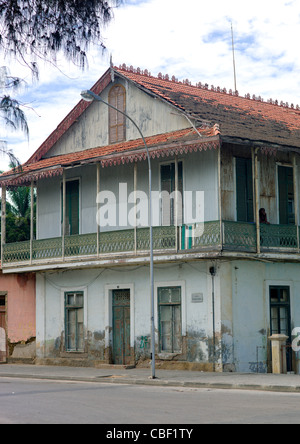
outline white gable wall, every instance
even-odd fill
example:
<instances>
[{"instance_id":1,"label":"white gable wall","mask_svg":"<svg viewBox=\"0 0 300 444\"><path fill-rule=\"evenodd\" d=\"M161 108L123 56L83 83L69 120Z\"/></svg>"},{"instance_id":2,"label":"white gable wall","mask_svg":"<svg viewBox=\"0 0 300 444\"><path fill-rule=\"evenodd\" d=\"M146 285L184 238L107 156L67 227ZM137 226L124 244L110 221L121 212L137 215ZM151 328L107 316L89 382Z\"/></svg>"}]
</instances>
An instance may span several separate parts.
<instances>
[{"instance_id":1,"label":"white gable wall","mask_svg":"<svg viewBox=\"0 0 300 444\"><path fill-rule=\"evenodd\" d=\"M145 137L177 130L190 127L190 123L176 109L160 100L153 98L141 91L130 82L116 78L115 84L122 84L126 90L126 112L136 123L140 128ZM71 127L44 157L48 157L80 151L101 146L106 146L109 144L108 135L108 106L100 102L94 101L78 120ZM127 118L126 127L126 141L140 138L140 134L131 122ZM111 84L102 92L101 97L108 103L108 94L113 85Z\"/></svg>"}]
</instances>

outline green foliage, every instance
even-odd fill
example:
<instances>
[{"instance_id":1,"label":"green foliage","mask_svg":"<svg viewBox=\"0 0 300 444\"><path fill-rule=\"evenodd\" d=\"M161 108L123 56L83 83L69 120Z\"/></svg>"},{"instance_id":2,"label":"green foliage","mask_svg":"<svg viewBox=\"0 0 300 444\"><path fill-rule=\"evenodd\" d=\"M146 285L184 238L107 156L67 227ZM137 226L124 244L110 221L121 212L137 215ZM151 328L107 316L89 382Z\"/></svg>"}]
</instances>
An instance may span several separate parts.
<instances>
[{"instance_id":1,"label":"green foliage","mask_svg":"<svg viewBox=\"0 0 300 444\"><path fill-rule=\"evenodd\" d=\"M0 51L13 56L29 66L36 75L38 71L37 60L42 59L56 63L57 52L62 51L67 60L74 62L84 69L86 62L86 52L92 42L104 48L104 40L102 36L103 27L109 23L113 15L113 7L117 6L122 0L0 0L0 22L1 26Z\"/></svg>"},{"instance_id":2,"label":"green foliage","mask_svg":"<svg viewBox=\"0 0 300 444\"><path fill-rule=\"evenodd\" d=\"M25 241L30 239L31 209L31 198L30 187L18 187L18 188L8 191L8 199L6 205L6 243L19 242ZM36 197L34 193L34 216L33 220L34 226L34 237L35 235L36 206Z\"/></svg>"}]
</instances>

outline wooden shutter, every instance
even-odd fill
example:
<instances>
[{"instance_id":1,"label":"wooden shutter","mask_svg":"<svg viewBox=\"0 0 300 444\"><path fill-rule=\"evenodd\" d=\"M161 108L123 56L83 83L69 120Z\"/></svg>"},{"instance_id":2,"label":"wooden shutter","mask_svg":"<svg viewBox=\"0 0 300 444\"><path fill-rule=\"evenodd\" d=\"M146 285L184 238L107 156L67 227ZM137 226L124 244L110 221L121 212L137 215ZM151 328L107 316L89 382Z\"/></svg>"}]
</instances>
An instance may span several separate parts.
<instances>
[{"instance_id":1,"label":"wooden shutter","mask_svg":"<svg viewBox=\"0 0 300 444\"><path fill-rule=\"evenodd\" d=\"M161 192L166 191L169 195L162 193L162 226L168 226L173 225L175 221L175 204L174 199L170 199L171 194L175 191L175 163L164 165L161 166ZM181 194L183 200L183 169L182 162L178 162L178 190ZM182 205L178 209L178 224L180 225L182 222L182 212L183 201L181 203Z\"/></svg>"},{"instance_id":2,"label":"wooden shutter","mask_svg":"<svg viewBox=\"0 0 300 444\"><path fill-rule=\"evenodd\" d=\"M279 224L295 224L294 203L294 196L293 173L293 168L289 167L279 166L278 169L278 180L279 202Z\"/></svg>"},{"instance_id":3,"label":"wooden shutter","mask_svg":"<svg viewBox=\"0 0 300 444\"><path fill-rule=\"evenodd\" d=\"M65 235L74 235L79 234L79 180L75 180L71 181L66 181L66 205L65 226ZM63 191L61 186L61 194L63 198ZM63 207L61 210L61 214L63 214ZM62 204L63 206L63 199L61 199Z\"/></svg>"},{"instance_id":4,"label":"wooden shutter","mask_svg":"<svg viewBox=\"0 0 300 444\"><path fill-rule=\"evenodd\" d=\"M112 108L109 108L109 143L111 144L119 142L124 141L126 136L126 127L125 116ZM126 96L124 87L120 85L116 85L110 90L109 97L109 103L120 111L125 112Z\"/></svg>"},{"instance_id":5,"label":"wooden shutter","mask_svg":"<svg viewBox=\"0 0 300 444\"><path fill-rule=\"evenodd\" d=\"M250 222L254 222L253 201L253 194L252 171L252 159L236 158L236 185L237 207L237 221Z\"/></svg>"}]
</instances>

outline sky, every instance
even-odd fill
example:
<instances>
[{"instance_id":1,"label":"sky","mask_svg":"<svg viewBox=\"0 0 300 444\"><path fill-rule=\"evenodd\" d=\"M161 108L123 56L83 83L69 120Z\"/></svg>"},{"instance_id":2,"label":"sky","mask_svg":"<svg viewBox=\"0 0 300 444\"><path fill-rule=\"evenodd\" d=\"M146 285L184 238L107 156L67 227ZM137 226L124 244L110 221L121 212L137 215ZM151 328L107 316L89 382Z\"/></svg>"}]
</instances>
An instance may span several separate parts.
<instances>
[{"instance_id":1,"label":"sky","mask_svg":"<svg viewBox=\"0 0 300 444\"><path fill-rule=\"evenodd\" d=\"M0 139L4 138L10 148L22 163L27 160L80 100L80 92L85 89L90 89L108 68L112 56L113 63L118 66L124 63L135 68L148 69L155 77L159 73L173 75L180 80L188 79L194 84L199 82L235 90L231 26L233 30L234 39L236 78L236 85L240 96L251 95L260 96L266 101L270 98L296 105L300 103L300 61L299 52L300 30L300 0L209 0L124 0L124 4L114 10L114 18L103 32L105 45L107 49L105 53L94 47L88 55L88 68L83 72L73 65L66 62L60 54L58 58L58 69L48 65L40 64L40 78L38 83L32 84L30 73L22 66L1 58L1 66L8 65L12 74L24 78L27 83L27 88L15 98L27 105L25 109L29 127L29 140L23 134L9 132L1 126ZM5 155L0 158L0 170L8 169L8 159Z\"/></svg>"}]
</instances>

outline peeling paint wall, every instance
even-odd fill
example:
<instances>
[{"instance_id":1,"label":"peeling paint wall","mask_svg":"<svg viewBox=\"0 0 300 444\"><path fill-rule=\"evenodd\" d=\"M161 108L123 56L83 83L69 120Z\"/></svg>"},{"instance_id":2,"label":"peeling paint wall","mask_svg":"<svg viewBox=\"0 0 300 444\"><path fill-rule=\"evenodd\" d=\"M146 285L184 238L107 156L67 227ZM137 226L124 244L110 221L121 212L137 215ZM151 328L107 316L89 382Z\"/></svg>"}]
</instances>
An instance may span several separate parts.
<instances>
[{"instance_id":1,"label":"peeling paint wall","mask_svg":"<svg viewBox=\"0 0 300 444\"><path fill-rule=\"evenodd\" d=\"M149 268L143 266L118 269L100 270L102 269L69 271L38 274L37 279L37 354L39 359L54 359L81 358L90 362L106 363L111 362L112 329L111 310L107 288L126 288L127 283L132 290L131 301L131 328L132 360L134 364L149 364L150 356L151 337L150 326L150 293L148 285L144 285L149 281ZM182 351L173 354L161 353L157 347L158 360L164 362L172 361L202 364L204 367L210 361L212 329L211 322L211 310L210 277L207 270L208 262L199 262L192 265L184 264L176 264L156 265L155 270L155 287L182 285ZM85 349L81 354L67 353L64 346L65 323L64 318L64 292L72 290L76 291L83 290L85 305L84 311ZM192 295L200 291L203 295L202 302L192 302ZM158 315L156 309L156 327Z\"/></svg>"},{"instance_id":2,"label":"peeling paint wall","mask_svg":"<svg viewBox=\"0 0 300 444\"><path fill-rule=\"evenodd\" d=\"M270 334L270 309L269 286L286 286L290 288L291 318L291 328L300 326L300 288L299 265L291 263L267 263L248 261L233 261L231 265L232 286L233 326L233 360L237 372L267 372L270 368L270 344L268 338Z\"/></svg>"},{"instance_id":3,"label":"peeling paint wall","mask_svg":"<svg viewBox=\"0 0 300 444\"><path fill-rule=\"evenodd\" d=\"M20 358L24 359L28 358L32 359L34 356L33 344L35 343L36 331L36 323L35 316L36 312L35 295L35 274L26 274L16 275L18 274L6 275L0 273L0 290L2 294L6 294L6 335L8 350L8 357Z\"/></svg>"},{"instance_id":4,"label":"peeling paint wall","mask_svg":"<svg viewBox=\"0 0 300 444\"><path fill-rule=\"evenodd\" d=\"M155 279L155 313L157 365L162 368L193 369L208 371L215 371L264 372L268 371L270 322L270 312L269 289L270 285L285 285L290 287L292 328L300 326L300 278L298 278L298 264L266 263L243 260L223 260L215 261L216 273L214 280L214 305L212 295L212 277L209 272L212 262L205 260L191 263L155 265ZM113 330L112 325L111 289L124 288L131 288L131 323L130 330L131 364L149 367L151 354L151 311L149 283L149 268L145 266L124 268L80 270L37 274L37 356L41 361L49 359L67 363L76 358L89 365L100 363L112 363ZM181 286L182 349L174 353L162 352L159 348L159 337L157 288L168 286ZM64 346L64 291L84 291L85 302L84 313L85 347L82 353L67 353ZM213 326L213 306L215 313L215 323Z\"/></svg>"}]
</instances>

